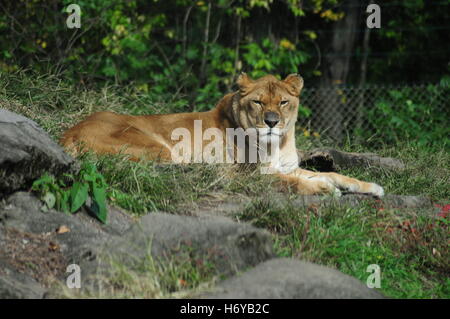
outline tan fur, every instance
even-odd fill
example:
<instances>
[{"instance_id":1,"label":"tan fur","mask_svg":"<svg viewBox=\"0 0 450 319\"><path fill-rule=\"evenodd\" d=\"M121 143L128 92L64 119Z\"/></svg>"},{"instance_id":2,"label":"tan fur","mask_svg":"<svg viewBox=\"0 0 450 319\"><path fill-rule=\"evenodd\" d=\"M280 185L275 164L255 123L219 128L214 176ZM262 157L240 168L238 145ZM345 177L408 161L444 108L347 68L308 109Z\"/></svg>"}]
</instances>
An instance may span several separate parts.
<instances>
[{"instance_id":1,"label":"tan fur","mask_svg":"<svg viewBox=\"0 0 450 319\"><path fill-rule=\"evenodd\" d=\"M192 140L194 139L194 120L202 120L202 132L209 128L217 128L222 132L224 137L226 128L266 128L270 127L264 122L264 113L269 112L276 113L279 117L279 122L274 126L281 133L280 144L280 160L276 167L280 183L284 187L295 191L300 194L322 194L329 193L340 194L340 190L363 193L367 193L379 196L383 195L383 189L376 184L364 182L335 173L317 173L298 168L298 160L295 142L295 123L297 118L300 93L303 87L303 79L294 73L283 80L278 80L271 75L255 80L250 79L246 74L241 74L237 81L239 87L238 91L225 95L211 111L204 112L138 116L122 115L110 112L99 112L91 115L83 121L65 132L60 142L73 154L77 154L86 150L92 150L98 153L120 153L129 154L132 160L138 160L143 157L154 160L171 161L171 148L179 141L171 139L172 131L177 128L185 128L190 131ZM204 146L210 141L202 141Z\"/></svg>"}]
</instances>

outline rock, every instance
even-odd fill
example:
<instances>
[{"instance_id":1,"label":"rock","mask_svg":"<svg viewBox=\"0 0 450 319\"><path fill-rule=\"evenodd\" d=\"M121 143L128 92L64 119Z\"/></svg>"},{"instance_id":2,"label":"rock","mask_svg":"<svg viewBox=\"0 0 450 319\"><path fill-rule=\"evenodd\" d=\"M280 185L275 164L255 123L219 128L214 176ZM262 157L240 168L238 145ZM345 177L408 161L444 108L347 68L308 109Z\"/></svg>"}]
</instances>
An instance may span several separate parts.
<instances>
[{"instance_id":1,"label":"rock","mask_svg":"<svg viewBox=\"0 0 450 319\"><path fill-rule=\"evenodd\" d=\"M71 215L53 210L45 212L41 211L42 202L29 193L23 192L17 192L6 199L2 205L0 202L0 257L4 259L0 261L0 296L10 296L14 298L41 298L46 291L45 284L49 278L65 280L67 266L71 264L83 264L87 265L98 257L103 246L114 238L120 236L128 230L135 221L128 215L115 208L109 207L108 216L109 225L104 225L90 216L83 210ZM3 266L9 269L8 273L2 272ZM24 260L33 267L24 266ZM9 232L11 236L6 236Z\"/></svg>"},{"instance_id":2,"label":"rock","mask_svg":"<svg viewBox=\"0 0 450 319\"><path fill-rule=\"evenodd\" d=\"M308 152L298 151L300 161L299 166L306 167L313 167L321 171L327 172L332 171L338 171L342 169L354 167L379 167L392 170L401 170L405 169L405 164L401 161L397 159L388 157L382 157L373 153L356 153L344 152L333 149L316 149Z\"/></svg>"},{"instance_id":3,"label":"rock","mask_svg":"<svg viewBox=\"0 0 450 319\"><path fill-rule=\"evenodd\" d=\"M169 258L186 248L192 254L193 258L203 258L214 263L217 273L226 275L233 274L240 270L247 268L273 257L273 245L270 233L264 230L258 229L248 224L241 224L222 217L206 217L202 218L167 214L163 213L151 213L141 218L139 223L133 226L119 238L109 243L105 248L109 255L120 257L122 261L145 258L150 250L153 258Z\"/></svg>"},{"instance_id":4,"label":"rock","mask_svg":"<svg viewBox=\"0 0 450 319\"><path fill-rule=\"evenodd\" d=\"M56 175L63 173L76 173L79 168L74 159L63 151L63 149L57 144L34 122L27 118L4 109L0 109L0 198L17 190L26 189L30 187L32 182L46 172Z\"/></svg>"},{"instance_id":5,"label":"rock","mask_svg":"<svg viewBox=\"0 0 450 319\"><path fill-rule=\"evenodd\" d=\"M53 210L44 213L41 210L42 202L29 193L23 192L17 192L8 198L0 209L0 226L7 228L13 228L25 232L37 234L49 234L59 246L65 258L70 262L78 262L84 258L91 258L94 253L93 250L109 240L114 236L122 234L131 226L133 219L129 216L117 209L109 209L108 215L109 225L103 225L95 219L91 218L86 212L81 211L74 215L66 214ZM61 226L65 226L70 231L62 233L56 232Z\"/></svg>"},{"instance_id":6,"label":"rock","mask_svg":"<svg viewBox=\"0 0 450 319\"><path fill-rule=\"evenodd\" d=\"M23 123L27 124L32 127L43 132L39 125L35 122L32 120L28 118L10 111L5 109L0 108L0 123Z\"/></svg>"},{"instance_id":7,"label":"rock","mask_svg":"<svg viewBox=\"0 0 450 319\"><path fill-rule=\"evenodd\" d=\"M40 269L46 265L49 274L60 274L60 279L64 279L64 271L69 264L79 264L85 279L106 269L110 266L103 261L115 260L131 266L137 260L148 258L148 252L154 258L163 262L175 256L186 248L190 257L213 262L218 274L230 275L273 257L271 234L247 224L238 223L223 217L213 217L203 218L173 215L161 213L151 213L143 217L137 222L116 208L110 208L108 214L109 225L103 225L83 211L71 215L51 210L45 213L41 211L42 203L30 193L17 192L0 204L0 253L6 251L5 242L2 238L2 233L13 232L27 238L39 236L41 246L38 252L33 251L29 256ZM52 258L58 258L57 262L47 265L45 258L49 256L48 245L59 252ZM19 270L29 272L21 274L32 281L36 274L26 269ZM84 286L91 288L90 284L96 281L88 280ZM10 265L18 264L19 260L9 260ZM0 272L0 278L6 282L11 282L4 277ZM65 232L59 232L63 225Z\"/></svg>"},{"instance_id":8,"label":"rock","mask_svg":"<svg viewBox=\"0 0 450 319\"><path fill-rule=\"evenodd\" d=\"M0 260L0 299L40 299L44 298L46 292L46 288L44 287L29 276L18 272L5 263Z\"/></svg>"},{"instance_id":9,"label":"rock","mask_svg":"<svg viewBox=\"0 0 450 319\"><path fill-rule=\"evenodd\" d=\"M296 299L300 298L305 299L323 299L328 298L337 299L360 298L369 299L384 298L381 294L374 290L370 289L358 280L333 269L307 262L284 258L268 260L258 265L254 268L238 276L226 280L220 283L210 293L203 293L200 297L205 298L230 299Z\"/></svg>"}]
</instances>

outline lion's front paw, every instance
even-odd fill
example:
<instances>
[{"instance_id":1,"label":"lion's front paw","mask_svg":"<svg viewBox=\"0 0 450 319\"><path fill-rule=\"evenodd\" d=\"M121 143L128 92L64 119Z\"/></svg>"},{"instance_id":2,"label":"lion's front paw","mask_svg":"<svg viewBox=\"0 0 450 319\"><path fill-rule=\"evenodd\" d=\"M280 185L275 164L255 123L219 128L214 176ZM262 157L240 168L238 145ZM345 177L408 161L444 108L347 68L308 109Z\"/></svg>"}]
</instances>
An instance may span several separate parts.
<instances>
[{"instance_id":1,"label":"lion's front paw","mask_svg":"<svg viewBox=\"0 0 450 319\"><path fill-rule=\"evenodd\" d=\"M383 197L384 195L384 189L380 185L373 183L371 183L370 195L371 194L372 194L378 197Z\"/></svg>"}]
</instances>

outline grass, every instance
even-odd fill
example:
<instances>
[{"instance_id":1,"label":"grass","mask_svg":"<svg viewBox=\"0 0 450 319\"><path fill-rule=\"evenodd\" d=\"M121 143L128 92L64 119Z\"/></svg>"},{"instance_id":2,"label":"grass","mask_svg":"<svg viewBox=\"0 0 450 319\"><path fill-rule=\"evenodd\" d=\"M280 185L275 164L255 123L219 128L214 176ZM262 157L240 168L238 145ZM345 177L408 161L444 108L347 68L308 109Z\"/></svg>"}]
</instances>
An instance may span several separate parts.
<instances>
[{"instance_id":1,"label":"grass","mask_svg":"<svg viewBox=\"0 0 450 319\"><path fill-rule=\"evenodd\" d=\"M450 298L448 218L437 216L437 209L387 209L362 203L357 207L345 207L341 206L300 208L289 205L282 210L269 200L256 199L277 191L271 186L273 177L249 171L237 172L224 165L178 165L162 166L152 162L129 162L125 156L98 156L87 154L79 160L95 164L108 183L108 200L137 216L158 210L181 214L180 206L186 207L208 196L219 193L224 198L237 194L253 199L252 204L236 216L239 220L249 222L272 232L275 242L275 250L279 256L290 256L336 268L365 282L370 273L366 271L369 264L378 264L381 268L381 291L387 296L395 298ZM155 101L131 87L116 87L86 88L69 85L51 75L41 76L31 75L28 71L14 74L0 74L0 107L22 114L36 121L56 140L63 131L94 111L107 110L131 114L163 113L178 110L181 106L171 99ZM369 169L351 168L340 173L384 185L386 193L429 196L435 204L450 205L450 157L447 149L417 147L406 141L402 145L388 146L375 150L350 142L340 147L343 151L364 152L370 151L404 160L407 166L404 171L390 171L374 167ZM148 297L185 296L185 290L194 290L211 281L211 271L200 268L186 257L181 262L169 261L158 267L149 262L133 268L117 264L108 284L110 288L103 296L116 297ZM330 145L325 141L314 137L306 137L299 134L297 144L304 149Z\"/></svg>"},{"instance_id":2,"label":"grass","mask_svg":"<svg viewBox=\"0 0 450 319\"><path fill-rule=\"evenodd\" d=\"M163 211L176 213L180 205L188 206L198 200L213 193L219 192L225 195L231 195L236 193L252 197L265 191L268 183L272 182L271 176L257 174L257 172L250 172L242 174L225 165L203 165L199 164L185 165L162 165L149 161L133 162L128 160L126 156L116 155L97 156L93 154L87 154L81 158L81 161L87 161L95 164L105 178L108 185L108 196L113 203L137 215L142 215L152 211Z\"/></svg>"},{"instance_id":3,"label":"grass","mask_svg":"<svg viewBox=\"0 0 450 319\"><path fill-rule=\"evenodd\" d=\"M343 170L342 174L350 175L363 180L375 179L391 193L405 195L422 195L430 197L433 201L447 204L450 197L450 161L449 150L444 148L438 149L434 149L420 148L406 141L403 145L387 146L382 149L377 150L377 153L382 156L397 158L401 159L406 165L406 169L402 171L392 171L375 168L367 169L355 168ZM358 152L365 152L369 150L360 147L350 146L346 145L343 150Z\"/></svg>"},{"instance_id":4,"label":"grass","mask_svg":"<svg viewBox=\"0 0 450 319\"><path fill-rule=\"evenodd\" d=\"M367 267L373 263L381 267L381 290L385 295L396 298L438 298L449 297L449 283L450 257L448 247L448 220L441 218L431 218L422 212L387 209L363 204L359 207L327 207L311 206L307 209L290 206L281 210L268 200L258 200L239 215L240 220L250 222L257 226L271 230L274 234L276 242L276 251L279 256L292 256L338 269L365 282L368 278Z\"/></svg>"}]
</instances>

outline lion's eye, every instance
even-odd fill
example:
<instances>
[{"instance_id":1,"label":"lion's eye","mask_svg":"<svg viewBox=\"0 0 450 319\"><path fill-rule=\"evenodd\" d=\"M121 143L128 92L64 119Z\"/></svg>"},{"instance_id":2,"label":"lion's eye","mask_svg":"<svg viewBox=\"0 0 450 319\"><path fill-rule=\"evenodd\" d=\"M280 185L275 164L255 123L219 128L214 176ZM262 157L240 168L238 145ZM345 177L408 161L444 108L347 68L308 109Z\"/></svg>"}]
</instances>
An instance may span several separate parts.
<instances>
[{"instance_id":1,"label":"lion's eye","mask_svg":"<svg viewBox=\"0 0 450 319\"><path fill-rule=\"evenodd\" d=\"M262 105L262 102L258 100L252 100L252 102L258 105Z\"/></svg>"},{"instance_id":2,"label":"lion's eye","mask_svg":"<svg viewBox=\"0 0 450 319\"><path fill-rule=\"evenodd\" d=\"M284 100L280 102L280 106L284 106L288 105L289 101L285 100Z\"/></svg>"}]
</instances>

